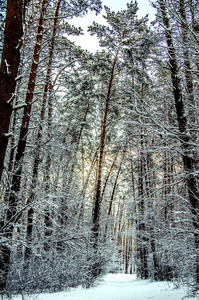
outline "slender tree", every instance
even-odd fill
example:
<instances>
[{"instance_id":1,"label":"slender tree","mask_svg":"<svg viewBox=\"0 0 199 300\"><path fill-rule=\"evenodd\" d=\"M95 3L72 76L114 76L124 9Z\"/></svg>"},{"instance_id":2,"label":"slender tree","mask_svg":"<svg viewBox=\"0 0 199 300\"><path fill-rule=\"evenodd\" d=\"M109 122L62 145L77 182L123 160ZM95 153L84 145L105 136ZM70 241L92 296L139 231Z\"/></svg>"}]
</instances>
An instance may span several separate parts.
<instances>
[{"instance_id":1,"label":"slender tree","mask_svg":"<svg viewBox=\"0 0 199 300\"><path fill-rule=\"evenodd\" d=\"M32 203L34 200L34 193L36 186L38 174L38 170L40 158L41 144L42 143L43 127L44 124L46 107L49 88L51 81L51 73L53 57L55 45L55 38L57 29L58 21L59 10L60 8L61 0L58 0L56 9L54 17L54 21L53 30L50 48L49 53L49 58L46 77L44 91L43 99L41 108L40 119L39 127L36 142L36 146L34 159L33 166L33 172L31 188L31 192L30 196L28 200L28 204ZM28 210L27 231L27 243L28 247L26 248L25 255L25 259L28 260L30 256L31 252L31 246L33 227L33 220L34 210L35 209L31 208ZM47 221L47 216L46 214L46 219ZM48 222L46 221L46 225Z\"/></svg>"}]
</instances>

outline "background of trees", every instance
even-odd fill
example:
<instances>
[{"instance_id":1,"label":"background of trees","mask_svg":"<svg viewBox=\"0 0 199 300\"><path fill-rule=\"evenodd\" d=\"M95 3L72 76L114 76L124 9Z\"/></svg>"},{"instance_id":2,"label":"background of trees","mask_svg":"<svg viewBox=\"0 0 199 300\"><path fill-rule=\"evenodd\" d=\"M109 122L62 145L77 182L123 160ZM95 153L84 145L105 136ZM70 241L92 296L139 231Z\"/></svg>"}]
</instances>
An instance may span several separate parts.
<instances>
[{"instance_id":1,"label":"background of trees","mask_svg":"<svg viewBox=\"0 0 199 300\"><path fill-rule=\"evenodd\" d=\"M1 121L0 128L1 165L0 238L0 285L2 293L53 291L81 284L86 287L91 286L98 277L107 271L136 272L139 277L155 280L172 280L177 284L182 282L197 290L199 277L198 248L198 58L198 1L166 0L153 1L153 5L157 9L156 20L149 28L146 17L137 19L137 3L133 1L127 4L127 9L116 13L105 7L107 26L94 23L89 27L90 33L98 37L102 50L92 54L70 42L70 35L81 35L81 29L70 25L70 19L85 14L89 9L100 12L101 2L97 0L72 1L60 0L16 1L20 14L17 40L22 39L14 54L9 50L14 47L9 41L9 20L13 18L11 1L7 1L7 17L5 23L3 9L1 17L2 28L5 28L0 77L1 94L0 103ZM14 64L15 70L9 75L12 62L6 51L13 57L18 56L18 64ZM3 8L5 1L0 1Z\"/></svg>"}]
</instances>

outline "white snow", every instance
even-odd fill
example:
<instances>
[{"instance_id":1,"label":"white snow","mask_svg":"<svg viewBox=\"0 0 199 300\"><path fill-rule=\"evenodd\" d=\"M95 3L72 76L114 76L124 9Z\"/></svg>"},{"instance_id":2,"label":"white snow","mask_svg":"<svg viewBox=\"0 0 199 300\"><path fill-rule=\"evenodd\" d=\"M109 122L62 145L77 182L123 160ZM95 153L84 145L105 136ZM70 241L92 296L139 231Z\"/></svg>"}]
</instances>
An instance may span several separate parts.
<instances>
[{"instance_id":1,"label":"white snow","mask_svg":"<svg viewBox=\"0 0 199 300\"><path fill-rule=\"evenodd\" d=\"M187 300L199 299L199 297L184 298L187 294L185 288L175 289L171 283L165 282L151 282L148 280L136 280L135 275L119 274L109 274L104 276L100 283L94 287L89 289L85 289L81 287L75 288L64 292L52 293L44 293L37 295L27 296L27 299L46 300L174 300L189 299ZM14 300L26 299L26 297L22 298L22 295L11 298Z\"/></svg>"}]
</instances>

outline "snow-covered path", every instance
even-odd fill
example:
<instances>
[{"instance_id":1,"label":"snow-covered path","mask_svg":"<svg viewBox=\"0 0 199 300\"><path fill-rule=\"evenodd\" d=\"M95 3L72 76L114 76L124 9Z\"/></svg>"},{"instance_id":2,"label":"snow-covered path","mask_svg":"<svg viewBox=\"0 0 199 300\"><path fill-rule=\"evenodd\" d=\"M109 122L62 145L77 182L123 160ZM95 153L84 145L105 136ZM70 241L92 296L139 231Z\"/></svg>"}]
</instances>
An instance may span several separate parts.
<instances>
[{"instance_id":1,"label":"snow-covered path","mask_svg":"<svg viewBox=\"0 0 199 300\"><path fill-rule=\"evenodd\" d=\"M117 274L107 274L103 279L97 286L89 289L84 289L80 287L69 291L62 292L49 294L41 294L26 298L28 299L43 300L181 300L186 294L186 289L174 289L172 286L165 282L151 282L147 280L136 280L135 275ZM13 300L22 300L21 296L13 297ZM189 300L199 299L199 298L185 298Z\"/></svg>"}]
</instances>

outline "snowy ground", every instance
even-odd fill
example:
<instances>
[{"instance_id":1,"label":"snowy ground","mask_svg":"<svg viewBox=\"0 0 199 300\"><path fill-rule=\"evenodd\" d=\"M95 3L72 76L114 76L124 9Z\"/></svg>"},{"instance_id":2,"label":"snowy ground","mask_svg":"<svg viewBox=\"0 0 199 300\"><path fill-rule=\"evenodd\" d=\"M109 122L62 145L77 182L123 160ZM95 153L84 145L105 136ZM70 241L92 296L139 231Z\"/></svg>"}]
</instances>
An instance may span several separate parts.
<instances>
[{"instance_id":1,"label":"snowy ground","mask_svg":"<svg viewBox=\"0 0 199 300\"><path fill-rule=\"evenodd\" d=\"M107 274L97 286L89 289L84 289L80 287L69 291L62 292L49 294L50 293L28 296L22 298L22 296L16 296L11 299L16 300L23 300L21 299L30 300L149 300L177 300L186 299L191 300L195 299L199 300L199 297L191 298L184 298L186 295L186 288L179 289L175 289L170 283L170 285L166 282L151 282L147 280L136 280L135 275L117 274Z\"/></svg>"}]
</instances>

